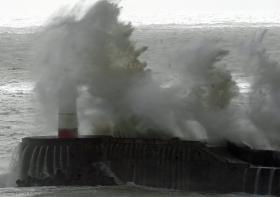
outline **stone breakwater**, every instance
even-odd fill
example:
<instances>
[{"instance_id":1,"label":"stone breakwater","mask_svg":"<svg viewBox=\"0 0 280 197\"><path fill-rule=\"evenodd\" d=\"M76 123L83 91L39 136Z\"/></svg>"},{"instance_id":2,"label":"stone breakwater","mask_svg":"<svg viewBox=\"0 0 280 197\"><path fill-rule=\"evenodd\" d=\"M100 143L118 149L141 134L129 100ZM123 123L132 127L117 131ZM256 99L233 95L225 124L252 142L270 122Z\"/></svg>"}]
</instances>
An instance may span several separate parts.
<instances>
[{"instance_id":1,"label":"stone breakwater","mask_svg":"<svg viewBox=\"0 0 280 197\"><path fill-rule=\"evenodd\" d=\"M279 152L272 151L252 150L247 147L241 147L231 144L224 146L208 146L202 142L194 141L184 141L177 139L150 139L128 138L117 138L106 136L82 136L84 137L69 139L62 139L55 137L31 137L23 138L20 147L18 154L18 178L16 182L18 186L75 185L119 185L131 182L140 185L153 187L192 191L218 192L221 193L244 192L258 194L267 194L280 195L280 165Z\"/></svg>"}]
</instances>

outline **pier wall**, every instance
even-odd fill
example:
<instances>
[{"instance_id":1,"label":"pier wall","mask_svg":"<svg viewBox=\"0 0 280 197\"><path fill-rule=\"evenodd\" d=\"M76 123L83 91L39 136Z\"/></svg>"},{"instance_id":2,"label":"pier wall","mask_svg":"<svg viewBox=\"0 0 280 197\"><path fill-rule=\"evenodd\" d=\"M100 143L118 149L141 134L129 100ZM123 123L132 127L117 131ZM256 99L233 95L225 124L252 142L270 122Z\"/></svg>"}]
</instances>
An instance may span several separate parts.
<instances>
[{"instance_id":1,"label":"pier wall","mask_svg":"<svg viewBox=\"0 0 280 197\"><path fill-rule=\"evenodd\" d=\"M193 191L201 191L225 193L230 192L244 192L260 194L280 194L278 187L279 185L280 170L276 167L266 167L253 165L234 156L224 148L213 149L200 142L192 141L183 141L176 139L165 140L155 139L117 138L105 136L88 136L86 137L67 139L62 139L54 137L38 137L24 138L22 141L19 156L19 178L17 182L18 186L73 185L109 185L124 184L131 182L140 185L154 187Z\"/></svg>"}]
</instances>

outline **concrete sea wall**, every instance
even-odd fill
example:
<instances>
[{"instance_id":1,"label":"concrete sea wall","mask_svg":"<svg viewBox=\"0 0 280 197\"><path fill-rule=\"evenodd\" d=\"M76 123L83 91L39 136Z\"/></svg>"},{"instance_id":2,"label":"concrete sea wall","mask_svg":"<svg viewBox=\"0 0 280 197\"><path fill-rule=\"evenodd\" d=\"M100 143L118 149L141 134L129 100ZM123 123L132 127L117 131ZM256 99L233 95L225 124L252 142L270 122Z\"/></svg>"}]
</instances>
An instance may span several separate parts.
<instances>
[{"instance_id":1,"label":"concrete sea wall","mask_svg":"<svg viewBox=\"0 0 280 197\"><path fill-rule=\"evenodd\" d=\"M158 139L116 138L105 136L84 136L84 137L69 139L62 139L54 137L37 137L23 138L19 154L19 178L17 181L17 186L74 185L107 185L124 184L131 182L140 185L162 188L166 188L193 191L201 191L225 193L230 192L243 192L261 194L280 194L280 169L276 166L258 165L250 162L248 155L252 154L250 150L244 151L240 148L232 146L228 147L208 147L204 143L193 141L184 141L177 139L162 140ZM277 163L277 159L269 164ZM253 159L257 160L256 152Z\"/></svg>"}]
</instances>

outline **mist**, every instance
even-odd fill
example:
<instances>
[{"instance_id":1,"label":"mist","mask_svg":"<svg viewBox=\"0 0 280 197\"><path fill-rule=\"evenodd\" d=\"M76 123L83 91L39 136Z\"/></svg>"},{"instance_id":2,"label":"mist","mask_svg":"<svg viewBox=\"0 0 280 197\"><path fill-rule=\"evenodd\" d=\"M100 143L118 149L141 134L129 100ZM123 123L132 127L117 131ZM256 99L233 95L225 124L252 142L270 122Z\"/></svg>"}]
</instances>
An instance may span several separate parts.
<instances>
[{"instance_id":1,"label":"mist","mask_svg":"<svg viewBox=\"0 0 280 197\"><path fill-rule=\"evenodd\" d=\"M77 110L79 118L79 129L81 133L107 135L125 137L146 137L169 138L176 137L186 140L198 140L210 143L223 143L230 141L237 143L244 143L254 148L271 149L277 149L276 145L279 141L277 134L279 123L279 92L278 83L279 64L270 58L262 44L265 33L258 35L243 46L244 50L242 57L244 72L253 77L246 107L235 104L241 95L237 82L234 79L228 65L221 61L231 52L220 46L219 41L209 38L205 38L188 42L180 51L170 55L174 60L171 73L162 68L162 76L167 78L171 75L177 78L167 85L158 80L154 74L153 65L146 65L141 55L150 51L146 46L137 48L132 36L134 30L132 25L119 19L120 9L117 4L106 1L99 1L82 15L78 4L73 10L66 14L56 16L41 33L35 48L36 52L35 59L34 75L36 79L36 91L49 124L55 129L57 122L58 109L60 105L73 106L73 100L77 102Z\"/></svg>"}]
</instances>

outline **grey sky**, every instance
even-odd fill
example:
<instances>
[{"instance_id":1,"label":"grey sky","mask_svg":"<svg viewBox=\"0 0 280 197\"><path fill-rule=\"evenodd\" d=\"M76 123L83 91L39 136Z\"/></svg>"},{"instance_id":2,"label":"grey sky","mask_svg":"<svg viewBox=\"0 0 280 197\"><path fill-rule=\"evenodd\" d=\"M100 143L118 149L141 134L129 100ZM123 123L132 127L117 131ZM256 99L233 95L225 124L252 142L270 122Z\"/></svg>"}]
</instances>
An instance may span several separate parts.
<instances>
[{"instance_id":1,"label":"grey sky","mask_svg":"<svg viewBox=\"0 0 280 197\"><path fill-rule=\"evenodd\" d=\"M241 11L246 12L275 12L280 13L280 0L121 0L119 5L123 6L123 10L122 14L125 16L150 16L156 13L157 15L164 14L168 13L172 15L177 14L185 14L189 12L212 12L216 13L223 12L237 12ZM7 20L11 18L45 18L49 16L58 9L62 6L74 4L80 0L0 0L1 4L0 11L0 21L4 19ZM96 0L84 0L84 1L93 3Z\"/></svg>"}]
</instances>

